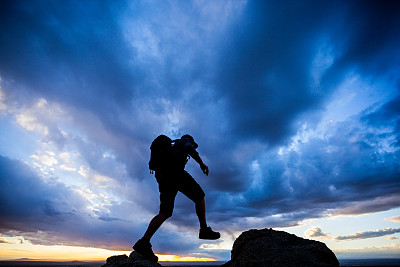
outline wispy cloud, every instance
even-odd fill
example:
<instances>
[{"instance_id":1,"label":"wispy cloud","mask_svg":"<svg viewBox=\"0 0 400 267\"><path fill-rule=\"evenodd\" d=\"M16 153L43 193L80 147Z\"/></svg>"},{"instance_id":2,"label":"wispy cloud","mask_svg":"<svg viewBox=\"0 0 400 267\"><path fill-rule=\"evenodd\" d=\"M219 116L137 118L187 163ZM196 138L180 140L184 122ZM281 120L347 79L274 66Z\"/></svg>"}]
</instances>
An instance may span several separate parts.
<instances>
[{"instance_id":1,"label":"wispy cloud","mask_svg":"<svg viewBox=\"0 0 400 267\"><path fill-rule=\"evenodd\" d=\"M353 234L345 236L338 236L334 237L335 242L336 241L347 240L351 240L364 239L378 237L384 236L400 232L400 228L387 228L385 229L381 229L373 231L360 232Z\"/></svg>"},{"instance_id":2,"label":"wispy cloud","mask_svg":"<svg viewBox=\"0 0 400 267\"><path fill-rule=\"evenodd\" d=\"M1 237L0 238L0 243L13 244L15 243L8 241L5 239Z\"/></svg>"},{"instance_id":3,"label":"wispy cloud","mask_svg":"<svg viewBox=\"0 0 400 267\"><path fill-rule=\"evenodd\" d=\"M392 217L384 219L392 222L400 222L400 216L394 216Z\"/></svg>"},{"instance_id":4,"label":"wispy cloud","mask_svg":"<svg viewBox=\"0 0 400 267\"><path fill-rule=\"evenodd\" d=\"M384 196L378 197L374 199L370 200L360 201L346 207L332 211L335 215L356 215L372 213L383 210L386 210L400 206L400 201L397 195L395 193L394 195ZM359 185L360 187L364 187L366 185ZM395 216L393 220L396 220Z\"/></svg>"},{"instance_id":5,"label":"wispy cloud","mask_svg":"<svg viewBox=\"0 0 400 267\"><path fill-rule=\"evenodd\" d=\"M320 227L316 226L314 227L309 229L304 233L306 237L311 238L315 238L330 239L334 241L342 241L347 240L345 241L355 240L366 239L384 236L394 234L400 232L400 228L392 228L380 229L372 231L359 232L352 234L344 236L336 236L328 233L324 233L321 229ZM398 238L392 237L388 237L387 240L393 240Z\"/></svg>"}]
</instances>

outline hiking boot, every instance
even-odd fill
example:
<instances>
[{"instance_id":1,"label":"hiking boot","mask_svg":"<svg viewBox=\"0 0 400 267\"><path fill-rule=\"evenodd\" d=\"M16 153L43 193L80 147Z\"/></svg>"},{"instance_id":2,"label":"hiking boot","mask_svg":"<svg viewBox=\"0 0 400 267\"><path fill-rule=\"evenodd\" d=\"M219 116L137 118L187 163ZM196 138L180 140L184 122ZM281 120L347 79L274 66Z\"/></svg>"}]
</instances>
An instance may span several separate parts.
<instances>
[{"instance_id":1,"label":"hiking boot","mask_svg":"<svg viewBox=\"0 0 400 267\"><path fill-rule=\"evenodd\" d=\"M219 232L215 232L210 228L212 227L208 227L200 229L199 234L199 239L202 239L215 240L220 238L220 234Z\"/></svg>"},{"instance_id":2,"label":"hiking boot","mask_svg":"<svg viewBox=\"0 0 400 267\"><path fill-rule=\"evenodd\" d=\"M133 249L147 259L156 262L158 261L158 257L155 255L154 254L151 248L152 247L149 241L148 241L141 239L136 242L136 243L133 247Z\"/></svg>"}]
</instances>

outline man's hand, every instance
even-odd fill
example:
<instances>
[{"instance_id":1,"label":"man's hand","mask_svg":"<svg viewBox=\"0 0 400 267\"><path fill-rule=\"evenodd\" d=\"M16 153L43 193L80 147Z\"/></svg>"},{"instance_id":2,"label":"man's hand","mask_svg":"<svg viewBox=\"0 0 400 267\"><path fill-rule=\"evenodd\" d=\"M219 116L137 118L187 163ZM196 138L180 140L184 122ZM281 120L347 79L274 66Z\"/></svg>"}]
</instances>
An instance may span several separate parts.
<instances>
[{"instance_id":1,"label":"man's hand","mask_svg":"<svg viewBox=\"0 0 400 267\"><path fill-rule=\"evenodd\" d=\"M203 163L202 164L201 162L200 167L202 170L204 174L208 176L209 172L208 166Z\"/></svg>"}]
</instances>

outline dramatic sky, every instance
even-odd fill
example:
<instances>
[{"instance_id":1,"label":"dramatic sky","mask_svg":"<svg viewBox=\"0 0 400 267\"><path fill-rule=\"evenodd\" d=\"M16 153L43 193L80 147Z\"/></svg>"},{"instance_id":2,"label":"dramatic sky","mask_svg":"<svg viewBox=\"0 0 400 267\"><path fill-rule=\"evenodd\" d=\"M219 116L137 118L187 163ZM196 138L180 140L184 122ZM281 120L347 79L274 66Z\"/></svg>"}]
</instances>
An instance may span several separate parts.
<instances>
[{"instance_id":1,"label":"dramatic sky","mask_svg":"<svg viewBox=\"0 0 400 267\"><path fill-rule=\"evenodd\" d=\"M148 169L151 142L159 133L175 138L190 133L199 145L198 151L210 169L210 176L206 177L192 159L186 169L195 177L206 193L208 224L223 234L219 241L199 241L198 226L193 203L181 194L177 196L174 213L151 241L157 254L228 260L234 239L243 231L253 228L274 228L324 242L340 257L392 257L400 255L400 6L396 1L128 1L0 1L0 259L22 258L73 259L105 258L117 251L129 251L136 240L142 236L150 219L158 212L159 200L157 183Z\"/></svg>"}]
</instances>

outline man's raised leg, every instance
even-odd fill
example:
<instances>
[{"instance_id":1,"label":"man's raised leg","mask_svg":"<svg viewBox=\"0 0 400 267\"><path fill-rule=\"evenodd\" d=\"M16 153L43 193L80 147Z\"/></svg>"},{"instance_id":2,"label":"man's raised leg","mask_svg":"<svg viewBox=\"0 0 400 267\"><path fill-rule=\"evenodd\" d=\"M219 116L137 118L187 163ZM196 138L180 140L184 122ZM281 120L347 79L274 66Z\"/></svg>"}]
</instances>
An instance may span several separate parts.
<instances>
[{"instance_id":1,"label":"man's raised leg","mask_svg":"<svg viewBox=\"0 0 400 267\"><path fill-rule=\"evenodd\" d=\"M219 232L215 232L211 229L212 228L207 226L206 217L206 210L204 197L202 200L195 202L196 213L198 217L200 225L199 237L200 239L204 239L215 240L220 238L220 234Z\"/></svg>"}]
</instances>

